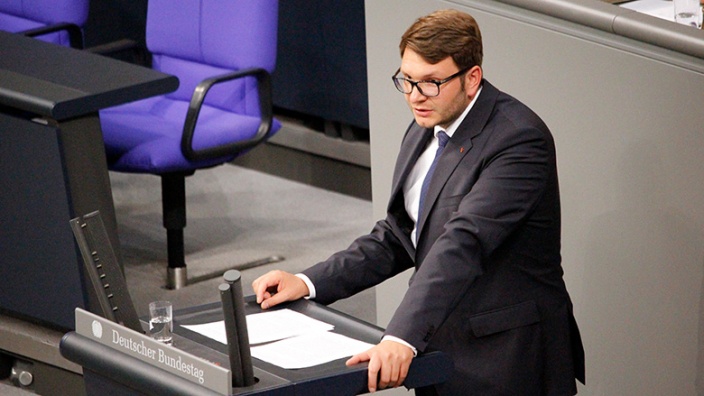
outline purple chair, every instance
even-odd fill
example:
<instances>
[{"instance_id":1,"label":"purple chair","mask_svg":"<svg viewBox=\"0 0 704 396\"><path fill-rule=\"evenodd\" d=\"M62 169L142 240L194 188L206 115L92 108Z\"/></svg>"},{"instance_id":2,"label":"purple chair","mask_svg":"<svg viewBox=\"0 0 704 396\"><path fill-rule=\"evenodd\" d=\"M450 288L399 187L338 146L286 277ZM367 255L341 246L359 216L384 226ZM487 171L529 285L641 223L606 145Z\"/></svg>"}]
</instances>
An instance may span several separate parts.
<instances>
[{"instance_id":1,"label":"purple chair","mask_svg":"<svg viewBox=\"0 0 704 396\"><path fill-rule=\"evenodd\" d=\"M148 4L146 35L147 46L152 55L152 68L176 76L180 79L180 88L173 93L103 110L100 115L109 169L120 172L147 173L161 176L162 185L163 219L167 234L168 256L167 288L179 288L187 284L183 232L186 221L185 178L199 169L213 167L230 161L273 135L282 126L272 115L270 73L274 71L276 54L278 11L278 0L150 0Z\"/></svg>"},{"instance_id":2,"label":"purple chair","mask_svg":"<svg viewBox=\"0 0 704 396\"><path fill-rule=\"evenodd\" d=\"M0 30L22 34L60 45L83 49L83 36L81 28L85 25L88 16L89 0L0 0Z\"/></svg>"}]
</instances>

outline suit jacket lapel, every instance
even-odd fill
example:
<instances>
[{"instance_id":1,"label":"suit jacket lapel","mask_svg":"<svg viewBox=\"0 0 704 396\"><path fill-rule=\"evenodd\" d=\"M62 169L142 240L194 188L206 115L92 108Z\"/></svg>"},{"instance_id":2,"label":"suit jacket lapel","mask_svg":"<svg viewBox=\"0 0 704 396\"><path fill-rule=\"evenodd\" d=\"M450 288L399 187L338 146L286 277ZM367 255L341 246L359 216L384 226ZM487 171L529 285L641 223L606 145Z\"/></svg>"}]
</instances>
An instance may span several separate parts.
<instances>
[{"instance_id":1,"label":"suit jacket lapel","mask_svg":"<svg viewBox=\"0 0 704 396\"><path fill-rule=\"evenodd\" d=\"M417 160L426 147L433 135L432 130L420 127L414 122L407 132L402 143L393 177L392 189L387 211L394 217L397 224L400 228L408 237L399 239L411 258L415 256L415 248L410 239L410 234L413 227L413 223L406 211L405 206L405 199L403 195L403 187L409 174Z\"/></svg>"},{"instance_id":2,"label":"suit jacket lapel","mask_svg":"<svg viewBox=\"0 0 704 396\"><path fill-rule=\"evenodd\" d=\"M430 129L423 128L414 123L410 128L403 141L399 152L399 156L394 173L390 203L394 202L398 195L402 193L405 182L411 170L433 136L433 131Z\"/></svg>"},{"instance_id":3,"label":"suit jacket lapel","mask_svg":"<svg viewBox=\"0 0 704 396\"><path fill-rule=\"evenodd\" d=\"M483 87L479 97L466 117L447 144L442 153L431 180L424 202L423 214L420 216L421 220L417 227L417 232L420 238L429 212L434 205L442 189L460 162L472 149L472 138L481 133L488 121L495 104L499 91L486 81L483 81Z\"/></svg>"}]
</instances>

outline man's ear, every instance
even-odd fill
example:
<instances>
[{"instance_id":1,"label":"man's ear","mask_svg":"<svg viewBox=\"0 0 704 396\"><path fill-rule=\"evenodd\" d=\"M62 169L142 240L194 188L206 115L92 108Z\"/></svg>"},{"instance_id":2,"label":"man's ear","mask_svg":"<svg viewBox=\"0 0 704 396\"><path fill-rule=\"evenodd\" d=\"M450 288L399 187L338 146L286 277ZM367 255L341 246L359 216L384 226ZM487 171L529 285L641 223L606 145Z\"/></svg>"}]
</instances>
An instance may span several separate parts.
<instances>
[{"instance_id":1,"label":"man's ear","mask_svg":"<svg viewBox=\"0 0 704 396\"><path fill-rule=\"evenodd\" d=\"M465 85L467 89L468 94L472 97L476 94L476 92L480 87L483 76L483 72L480 66L474 65L465 75Z\"/></svg>"}]
</instances>

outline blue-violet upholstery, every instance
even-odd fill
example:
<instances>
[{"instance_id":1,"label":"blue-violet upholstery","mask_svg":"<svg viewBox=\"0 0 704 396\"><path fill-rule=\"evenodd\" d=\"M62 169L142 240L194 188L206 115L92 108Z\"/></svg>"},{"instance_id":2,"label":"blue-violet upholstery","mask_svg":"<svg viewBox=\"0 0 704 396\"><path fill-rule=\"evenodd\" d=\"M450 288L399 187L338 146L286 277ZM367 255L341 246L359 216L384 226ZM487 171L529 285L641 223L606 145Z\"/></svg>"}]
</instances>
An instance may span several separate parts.
<instances>
[{"instance_id":1,"label":"blue-violet upholstery","mask_svg":"<svg viewBox=\"0 0 704 396\"><path fill-rule=\"evenodd\" d=\"M276 58L278 2L274 0L148 0L146 43L152 57L152 68L177 76L180 82L179 88L173 93L102 110L100 116L109 168L115 171L161 175L165 226L168 232L169 268L184 267L182 233L185 222L184 178L199 169L211 167L230 161L271 136L280 128L280 123L272 117L270 74L274 70Z\"/></svg>"},{"instance_id":2,"label":"blue-violet upholstery","mask_svg":"<svg viewBox=\"0 0 704 396\"><path fill-rule=\"evenodd\" d=\"M83 48L83 40L81 28L85 25L88 17L89 0L0 0L0 30L15 33L20 33L37 38L41 40L61 45L77 48Z\"/></svg>"}]
</instances>

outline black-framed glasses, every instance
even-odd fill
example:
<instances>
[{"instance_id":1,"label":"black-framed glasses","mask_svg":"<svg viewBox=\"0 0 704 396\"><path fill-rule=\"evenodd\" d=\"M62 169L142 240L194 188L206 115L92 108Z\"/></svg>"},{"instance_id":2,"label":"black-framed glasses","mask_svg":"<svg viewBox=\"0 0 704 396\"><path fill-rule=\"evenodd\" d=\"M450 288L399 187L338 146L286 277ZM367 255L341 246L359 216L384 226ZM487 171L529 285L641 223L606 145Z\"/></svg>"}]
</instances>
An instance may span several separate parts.
<instances>
[{"instance_id":1,"label":"black-framed glasses","mask_svg":"<svg viewBox=\"0 0 704 396\"><path fill-rule=\"evenodd\" d=\"M440 91L440 86L467 72L472 67L468 67L459 71L456 73L442 80L427 80L415 81L402 77L397 76L400 71L400 67L392 77L395 86L398 91L405 94L410 94L415 86L418 89L419 93L427 97L434 97L439 95Z\"/></svg>"}]
</instances>

